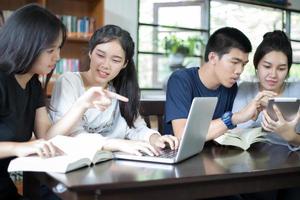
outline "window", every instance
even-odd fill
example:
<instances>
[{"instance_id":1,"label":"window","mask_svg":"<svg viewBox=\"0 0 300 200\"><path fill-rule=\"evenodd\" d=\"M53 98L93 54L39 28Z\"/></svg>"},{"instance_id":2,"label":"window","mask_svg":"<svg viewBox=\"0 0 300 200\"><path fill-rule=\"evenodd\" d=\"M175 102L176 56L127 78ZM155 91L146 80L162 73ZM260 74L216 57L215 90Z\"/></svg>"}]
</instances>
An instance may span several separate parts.
<instances>
[{"instance_id":1,"label":"window","mask_svg":"<svg viewBox=\"0 0 300 200\"><path fill-rule=\"evenodd\" d=\"M144 0L139 2L139 13L138 36L138 51L137 60L139 83L141 88L156 88L161 89L172 71L170 67L170 57L166 56L167 50L164 41L168 38L174 38L179 41L187 42L195 39L198 46L195 51L184 57L184 61L182 64L185 66L199 66L200 64L203 52L202 44L206 43L208 35L208 0L188 1L183 1L179 2L174 0Z\"/></svg>"},{"instance_id":2,"label":"window","mask_svg":"<svg viewBox=\"0 0 300 200\"><path fill-rule=\"evenodd\" d=\"M293 54L293 61L294 63L290 71L290 79L294 79L298 80L300 77L300 29L299 25L300 21L300 13L291 12L291 19L290 37L292 42Z\"/></svg>"},{"instance_id":3,"label":"window","mask_svg":"<svg viewBox=\"0 0 300 200\"><path fill-rule=\"evenodd\" d=\"M201 39L201 43L206 44L209 35L219 28L226 26L236 27L245 33L249 38L253 46L253 50L249 57L249 61L241 77L242 80L252 80L255 74L253 63L253 55L258 45L262 40L264 34L275 29L285 31L292 41L293 53L293 64L290 73L290 79L296 79L300 78L300 29L298 25L300 24L300 12L291 11L278 8L278 6L269 7L265 6L233 1L213 0L144 0L139 2L138 42L137 62L139 82L141 88L154 88L161 89L172 71L170 67L170 61L166 54L166 50L162 44L165 38L174 35L178 39L186 41L190 38L197 37ZM191 55L185 57L183 64L186 67L199 66L202 61L202 55L204 55L204 45ZM258 24L257 19L260 20Z\"/></svg>"}]
</instances>

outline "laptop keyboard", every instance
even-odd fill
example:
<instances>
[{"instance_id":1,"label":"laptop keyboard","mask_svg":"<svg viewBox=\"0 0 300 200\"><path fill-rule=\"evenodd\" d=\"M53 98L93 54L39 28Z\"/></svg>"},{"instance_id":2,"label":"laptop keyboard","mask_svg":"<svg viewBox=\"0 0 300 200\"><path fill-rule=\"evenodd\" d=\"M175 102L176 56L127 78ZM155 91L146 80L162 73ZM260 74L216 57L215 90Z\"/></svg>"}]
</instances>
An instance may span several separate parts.
<instances>
[{"instance_id":1,"label":"laptop keyboard","mask_svg":"<svg viewBox=\"0 0 300 200\"><path fill-rule=\"evenodd\" d=\"M160 150L160 155L156 157L167 158L171 158L175 157L178 151L179 150L173 150L169 148L164 149Z\"/></svg>"},{"instance_id":2,"label":"laptop keyboard","mask_svg":"<svg viewBox=\"0 0 300 200\"><path fill-rule=\"evenodd\" d=\"M170 149L171 148L168 148L160 150L160 155L154 157L167 158L174 158L176 155L178 151L178 149L174 150ZM144 153L142 153L142 156L149 156L148 154Z\"/></svg>"}]
</instances>

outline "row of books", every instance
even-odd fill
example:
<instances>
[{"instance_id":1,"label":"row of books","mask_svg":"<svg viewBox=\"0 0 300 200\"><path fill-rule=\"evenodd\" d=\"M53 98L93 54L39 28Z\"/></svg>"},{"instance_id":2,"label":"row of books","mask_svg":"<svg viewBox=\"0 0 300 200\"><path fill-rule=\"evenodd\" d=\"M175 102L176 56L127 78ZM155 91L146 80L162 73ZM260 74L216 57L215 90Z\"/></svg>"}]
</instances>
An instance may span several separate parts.
<instances>
[{"instance_id":1,"label":"row of books","mask_svg":"<svg viewBox=\"0 0 300 200\"><path fill-rule=\"evenodd\" d=\"M80 64L79 59L69 59L63 58L65 59L60 59L56 65L56 67L54 73L55 74L62 74L66 72L75 72L79 71L79 66L80 68L79 64L79 62Z\"/></svg>"},{"instance_id":2,"label":"row of books","mask_svg":"<svg viewBox=\"0 0 300 200\"><path fill-rule=\"evenodd\" d=\"M55 82L60 75L66 72L78 72L80 68L80 63L79 59L72 59L62 58L64 59L60 59L56 64L56 66L52 75L50 79L50 82ZM43 86L44 88L44 84L46 83L46 77L48 76L40 76L39 79ZM50 92L51 94L51 91Z\"/></svg>"},{"instance_id":3,"label":"row of books","mask_svg":"<svg viewBox=\"0 0 300 200\"><path fill-rule=\"evenodd\" d=\"M60 59L56 64L55 70L54 71L50 79L50 82L54 83L58 78L60 75L66 72L76 72L81 70L79 70L80 64L79 66L80 62L79 59L70 59L62 58L64 59ZM39 76L39 79L43 86L44 88L46 81L47 77L46 75L44 76ZM53 85L50 87L49 94L51 94L51 89Z\"/></svg>"},{"instance_id":4,"label":"row of books","mask_svg":"<svg viewBox=\"0 0 300 200\"><path fill-rule=\"evenodd\" d=\"M69 37L90 37L91 35L95 30L95 18L86 16L82 17L73 16L69 15L60 15L62 16L58 16L62 21L66 27L67 28L67 32Z\"/></svg>"},{"instance_id":5,"label":"row of books","mask_svg":"<svg viewBox=\"0 0 300 200\"><path fill-rule=\"evenodd\" d=\"M68 15L57 15L58 18L63 22L67 29L67 33L68 37L80 37L89 38L95 30L96 22L94 17L90 17L86 16L81 17ZM10 15L14 12L10 10L0 10L0 28L1 28Z\"/></svg>"}]
</instances>

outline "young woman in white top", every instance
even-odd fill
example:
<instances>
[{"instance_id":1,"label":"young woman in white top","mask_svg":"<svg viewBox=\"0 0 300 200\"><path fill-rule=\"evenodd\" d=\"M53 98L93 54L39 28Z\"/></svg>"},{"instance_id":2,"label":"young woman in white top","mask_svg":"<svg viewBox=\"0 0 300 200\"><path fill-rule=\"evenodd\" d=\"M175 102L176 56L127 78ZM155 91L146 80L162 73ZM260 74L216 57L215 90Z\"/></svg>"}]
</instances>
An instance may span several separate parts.
<instances>
[{"instance_id":1,"label":"young woman in white top","mask_svg":"<svg viewBox=\"0 0 300 200\"><path fill-rule=\"evenodd\" d=\"M164 148L167 142L172 149L178 148L178 138L171 136L162 136L156 131L148 128L139 114L139 104L140 94L135 67L133 59L134 51L134 43L129 33L117 26L113 25L107 25L95 31L89 42L89 70L84 72L71 72L63 74L57 81L53 91L50 105L52 109L51 116L54 121L59 120L69 109L80 96L89 88L95 86L100 86L106 90L118 93L129 98L129 102L123 102L113 98L110 106L106 107L98 106L98 108L91 108L86 110L77 124L71 130L70 135L74 136L84 133L91 133L101 135L106 142L102 148L113 151L118 150L134 154L139 155L143 152L150 155L159 155L158 148Z\"/></svg>"},{"instance_id":2,"label":"young woman in white top","mask_svg":"<svg viewBox=\"0 0 300 200\"><path fill-rule=\"evenodd\" d=\"M261 126L266 130L272 132L267 135L270 142L287 146L292 150L298 150L300 143L300 134L299 136L300 129L299 125L300 113L291 121L285 121L279 110L275 108L279 121L273 121L264 109L268 98L273 96L292 97L300 98L300 92L299 94L300 82L287 82L287 80L292 63L292 50L290 41L283 31L275 31L266 33L263 38L263 40L258 47L254 56L254 64L257 74L258 82L244 82L239 85L238 93L235 99L233 107L233 111L241 110L244 107L250 102L257 107L257 116L254 116L252 120L242 124L237 125L243 128Z\"/></svg>"}]
</instances>

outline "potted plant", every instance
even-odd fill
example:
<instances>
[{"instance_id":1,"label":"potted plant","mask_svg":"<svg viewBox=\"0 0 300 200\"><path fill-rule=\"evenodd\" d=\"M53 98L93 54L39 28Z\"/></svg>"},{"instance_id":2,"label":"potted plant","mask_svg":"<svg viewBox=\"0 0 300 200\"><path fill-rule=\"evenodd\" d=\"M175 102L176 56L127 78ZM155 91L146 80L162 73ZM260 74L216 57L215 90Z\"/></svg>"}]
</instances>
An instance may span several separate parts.
<instances>
[{"instance_id":1,"label":"potted plant","mask_svg":"<svg viewBox=\"0 0 300 200\"><path fill-rule=\"evenodd\" d=\"M177 38L175 35L165 36L163 43L164 41L164 48L167 55L174 54L181 54L185 56L189 55L190 54L190 50L188 46L187 45L184 40Z\"/></svg>"},{"instance_id":2,"label":"potted plant","mask_svg":"<svg viewBox=\"0 0 300 200\"><path fill-rule=\"evenodd\" d=\"M189 37L185 40L182 39L173 34L174 35L169 35L164 38L163 41L163 48L165 49L165 53L169 56L169 64L172 71L176 69L184 67L183 64L184 58L188 56L193 56L195 55L197 50L200 52L204 44L202 40L198 37Z\"/></svg>"},{"instance_id":3,"label":"potted plant","mask_svg":"<svg viewBox=\"0 0 300 200\"><path fill-rule=\"evenodd\" d=\"M173 34L171 34L163 38L161 45L165 51L166 55L168 56L169 60L168 64L170 69L172 72L179 69L185 68L184 64L183 64L185 57L190 56L195 56L200 55L204 46L204 44L203 40L199 37L195 36L193 37L189 37L185 40L182 39ZM167 86L168 76L164 81L163 85L163 89L166 91Z\"/></svg>"}]
</instances>

